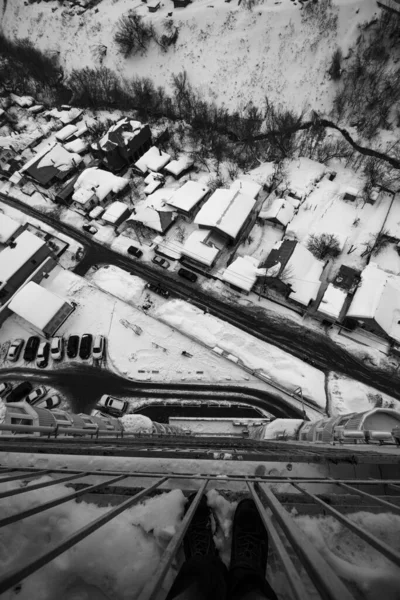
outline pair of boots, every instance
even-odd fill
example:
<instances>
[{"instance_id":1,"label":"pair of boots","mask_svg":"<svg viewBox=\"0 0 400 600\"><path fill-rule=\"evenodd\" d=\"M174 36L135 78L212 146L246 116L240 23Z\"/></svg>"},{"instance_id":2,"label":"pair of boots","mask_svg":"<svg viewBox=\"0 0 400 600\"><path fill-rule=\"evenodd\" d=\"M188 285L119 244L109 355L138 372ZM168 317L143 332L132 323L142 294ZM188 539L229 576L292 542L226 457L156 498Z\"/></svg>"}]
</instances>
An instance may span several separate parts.
<instances>
[{"instance_id":1,"label":"pair of boots","mask_svg":"<svg viewBox=\"0 0 400 600\"><path fill-rule=\"evenodd\" d=\"M249 499L242 500L237 506L233 522L231 557L229 571L219 558L214 542L211 526L211 512L205 496L203 496L185 536L184 541L185 560L168 595L167 600L245 600L277 600L275 593L265 578L268 554L268 536L253 500Z\"/></svg>"}]
</instances>

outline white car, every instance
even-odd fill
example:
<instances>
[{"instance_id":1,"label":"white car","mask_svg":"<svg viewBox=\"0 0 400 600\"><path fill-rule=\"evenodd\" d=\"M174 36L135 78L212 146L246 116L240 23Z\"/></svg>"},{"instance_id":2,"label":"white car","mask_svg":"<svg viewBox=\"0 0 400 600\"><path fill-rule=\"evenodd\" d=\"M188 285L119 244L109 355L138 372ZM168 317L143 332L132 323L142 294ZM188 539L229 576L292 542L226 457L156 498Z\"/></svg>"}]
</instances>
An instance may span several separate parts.
<instances>
[{"instance_id":1,"label":"white car","mask_svg":"<svg viewBox=\"0 0 400 600\"><path fill-rule=\"evenodd\" d=\"M13 341L10 346L7 353L7 360L14 362L18 360L20 354L24 343L24 340L19 338Z\"/></svg>"},{"instance_id":2,"label":"white car","mask_svg":"<svg viewBox=\"0 0 400 600\"><path fill-rule=\"evenodd\" d=\"M100 360L103 358L105 347L105 339L103 335L96 335L94 339L94 342L92 351L92 355L94 359Z\"/></svg>"},{"instance_id":3,"label":"white car","mask_svg":"<svg viewBox=\"0 0 400 600\"><path fill-rule=\"evenodd\" d=\"M103 408L109 413L114 414L123 415L127 410L130 404L126 401L124 401L111 397L110 395L104 394L98 402L98 407Z\"/></svg>"},{"instance_id":4,"label":"white car","mask_svg":"<svg viewBox=\"0 0 400 600\"><path fill-rule=\"evenodd\" d=\"M57 407L61 404L61 399L59 395L55 394L51 396L50 397L38 400L34 402L34 406L37 408L44 408L50 410L51 410Z\"/></svg>"},{"instance_id":5,"label":"white car","mask_svg":"<svg viewBox=\"0 0 400 600\"><path fill-rule=\"evenodd\" d=\"M50 353L52 358L56 361L60 361L63 357L64 349L63 338L58 336L59 337L54 337L51 342Z\"/></svg>"},{"instance_id":6,"label":"white car","mask_svg":"<svg viewBox=\"0 0 400 600\"><path fill-rule=\"evenodd\" d=\"M47 388L44 386L40 386L34 390L28 395L26 399L29 404L32 404L36 402L42 398L47 394Z\"/></svg>"}]
</instances>

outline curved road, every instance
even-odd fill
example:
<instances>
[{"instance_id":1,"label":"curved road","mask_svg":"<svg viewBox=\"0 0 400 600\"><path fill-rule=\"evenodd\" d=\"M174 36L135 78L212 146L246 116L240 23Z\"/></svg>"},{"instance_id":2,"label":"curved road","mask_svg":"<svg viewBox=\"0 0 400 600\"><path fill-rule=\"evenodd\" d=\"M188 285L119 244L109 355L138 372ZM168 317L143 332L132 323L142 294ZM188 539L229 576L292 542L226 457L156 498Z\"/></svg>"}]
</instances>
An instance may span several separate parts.
<instances>
[{"instance_id":1,"label":"curved road","mask_svg":"<svg viewBox=\"0 0 400 600\"><path fill-rule=\"evenodd\" d=\"M94 406L102 394L107 393L118 397L155 398L172 398L206 400L226 400L239 402L262 408L278 417L293 418L303 418L299 400L299 407L285 402L280 394L274 395L263 390L244 386L221 384L162 383L134 382L109 371L86 365L73 366L49 371L30 368L9 368L0 370L0 381L13 380L18 381L27 380L57 388L70 400L72 409L77 412L89 412ZM305 406L309 405L316 415L323 414L321 409L305 401Z\"/></svg>"},{"instance_id":2,"label":"curved road","mask_svg":"<svg viewBox=\"0 0 400 600\"><path fill-rule=\"evenodd\" d=\"M84 275L90 267L96 264L112 264L143 278L150 282L161 282L174 295L188 300L193 304L234 325L263 341L273 344L282 349L324 371L337 371L388 394L400 400L400 374L396 372L390 374L370 364L366 364L352 355L320 332L309 329L289 320L274 312L254 307L245 307L229 304L195 286L187 283L173 274L162 270L156 267L120 254L95 241L83 232L61 222L48 215L0 192L0 199L5 203L33 217L41 220L57 230L74 239L87 248L87 252L83 260L75 269L76 274Z\"/></svg>"}]
</instances>

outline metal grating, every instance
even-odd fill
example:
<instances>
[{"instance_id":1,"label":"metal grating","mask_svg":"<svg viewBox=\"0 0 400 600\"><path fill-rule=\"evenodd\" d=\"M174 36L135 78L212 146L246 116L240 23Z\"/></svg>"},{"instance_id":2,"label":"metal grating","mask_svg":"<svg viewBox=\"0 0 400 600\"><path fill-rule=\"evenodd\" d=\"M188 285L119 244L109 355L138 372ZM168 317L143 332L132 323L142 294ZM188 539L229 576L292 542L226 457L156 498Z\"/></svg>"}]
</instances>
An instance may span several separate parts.
<instances>
[{"instance_id":1,"label":"metal grating","mask_svg":"<svg viewBox=\"0 0 400 600\"><path fill-rule=\"evenodd\" d=\"M400 479L349 479L326 477L244 476L224 475L224 481L241 481L246 485L250 495L254 500L267 531L273 547L286 575L295 600L307 600L308 596L298 569L298 559L323 600L354 600L352 594L309 540L280 501L271 484L284 483L292 485L298 491L300 500L305 497L321 507L323 513L331 515L396 565L400 567L400 554L394 549L354 523L318 495L311 493L304 487L308 484L334 484L352 494L361 496L386 511L400 514ZM0 576L0 594L5 592L36 571L78 543L126 510L133 506L167 482L182 487L185 480L195 481L198 485L196 497L166 549L153 577L141 593L139 600L159 600L163 598L162 584L182 541L200 500L210 481L218 481L221 476L213 474L158 473L134 471L95 471L51 468L44 470L33 467L7 468L4 464L0 469L0 483L20 480L27 484L23 487L5 491L0 489L0 499L58 484L79 480L80 488L65 495L0 520L0 528L42 512L92 492L107 488L128 478L135 480L147 478L150 486L137 486L134 493L98 518L90 522L74 533L18 567ZM376 486L377 481L389 487L396 493L384 499L353 487L360 484ZM94 475L107 478L100 483L90 484L87 478ZM34 479L45 475L52 477L52 481L34 483ZM294 554L298 558L292 561Z\"/></svg>"}]
</instances>

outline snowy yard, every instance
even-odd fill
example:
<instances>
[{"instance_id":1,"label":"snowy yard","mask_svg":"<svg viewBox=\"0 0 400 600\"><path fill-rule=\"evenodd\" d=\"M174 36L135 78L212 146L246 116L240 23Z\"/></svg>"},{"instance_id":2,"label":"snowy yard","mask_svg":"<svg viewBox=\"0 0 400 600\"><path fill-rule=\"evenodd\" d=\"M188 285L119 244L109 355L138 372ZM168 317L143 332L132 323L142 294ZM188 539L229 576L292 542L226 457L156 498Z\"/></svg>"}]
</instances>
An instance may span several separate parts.
<instances>
[{"instance_id":1,"label":"snowy yard","mask_svg":"<svg viewBox=\"0 0 400 600\"><path fill-rule=\"evenodd\" d=\"M386 394L366 385L337 373L331 372L328 376L328 386L327 384L329 414L332 416L354 412L360 412L370 410L375 407L376 402L382 402L382 408L393 408L400 411L400 402Z\"/></svg>"}]
</instances>

